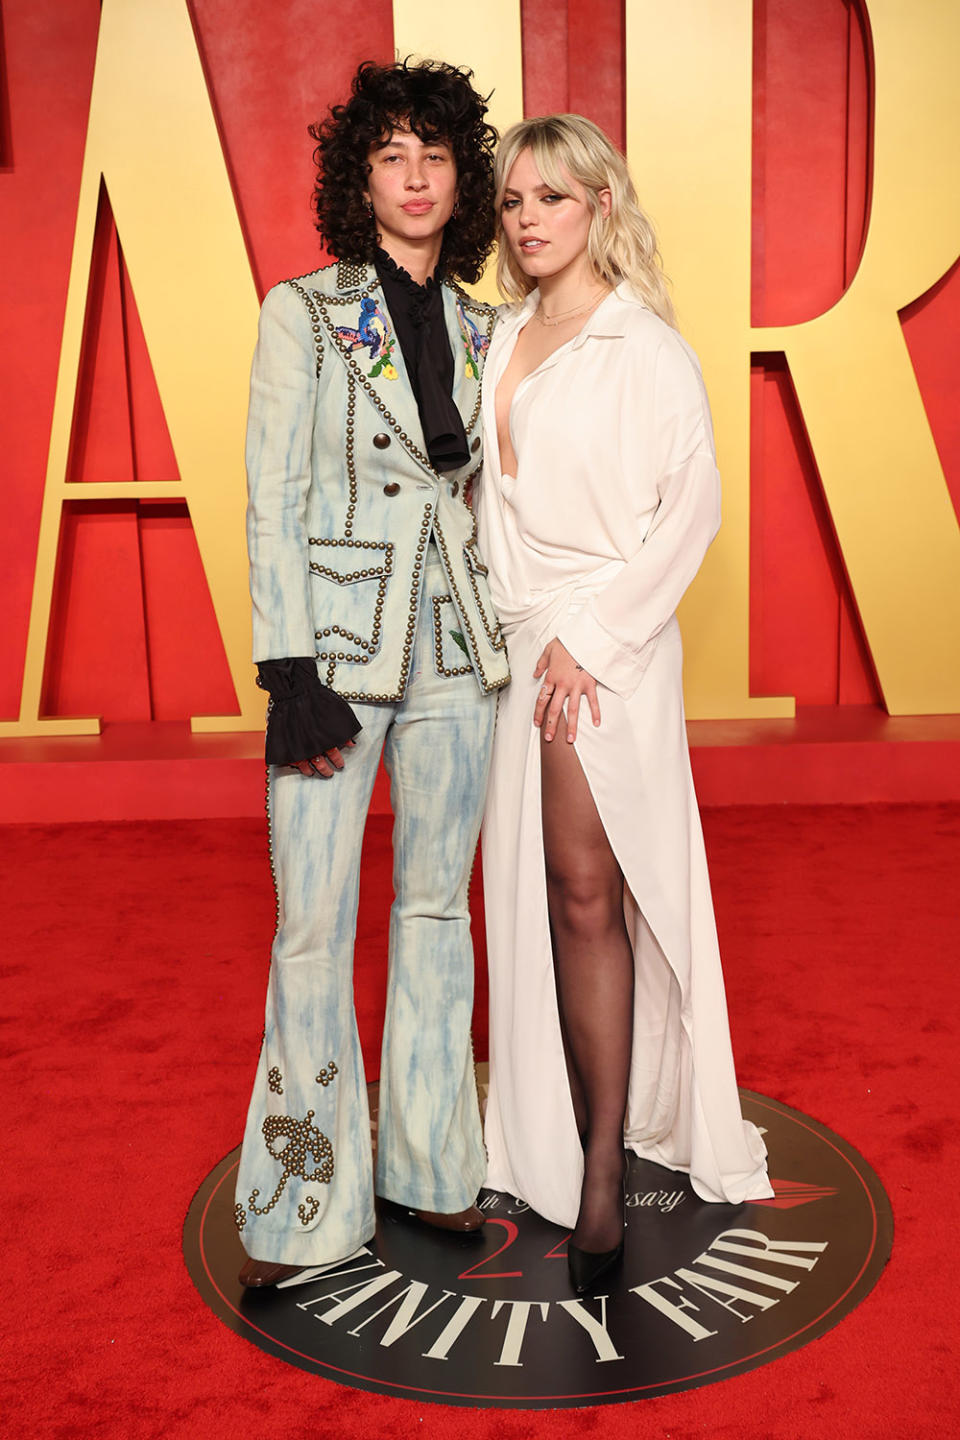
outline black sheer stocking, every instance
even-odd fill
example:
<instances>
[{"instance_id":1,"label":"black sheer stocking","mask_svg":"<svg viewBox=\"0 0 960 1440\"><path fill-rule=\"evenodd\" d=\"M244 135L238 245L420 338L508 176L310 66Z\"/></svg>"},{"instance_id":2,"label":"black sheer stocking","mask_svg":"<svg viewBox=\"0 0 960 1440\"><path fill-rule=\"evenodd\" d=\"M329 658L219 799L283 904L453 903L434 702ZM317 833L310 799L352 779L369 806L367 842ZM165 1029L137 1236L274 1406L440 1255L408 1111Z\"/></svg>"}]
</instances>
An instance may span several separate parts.
<instances>
[{"instance_id":1,"label":"black sheer stocking","mask_svg":"<svg viewBox=\"0 0 960 1440\"><path fill-rule=\"evenodd\" d=\"M624 1121L630 1065L634 992L633 955L623 915L623 877L608 841L574 747L559 737L541 744L541 799L548 902L558 1001L574 1110L584 1149L585 1169L580 1209L572 1241L580 1249L597 1253L615 1248L623 1238Z\"/></svg>"}]
</instances>

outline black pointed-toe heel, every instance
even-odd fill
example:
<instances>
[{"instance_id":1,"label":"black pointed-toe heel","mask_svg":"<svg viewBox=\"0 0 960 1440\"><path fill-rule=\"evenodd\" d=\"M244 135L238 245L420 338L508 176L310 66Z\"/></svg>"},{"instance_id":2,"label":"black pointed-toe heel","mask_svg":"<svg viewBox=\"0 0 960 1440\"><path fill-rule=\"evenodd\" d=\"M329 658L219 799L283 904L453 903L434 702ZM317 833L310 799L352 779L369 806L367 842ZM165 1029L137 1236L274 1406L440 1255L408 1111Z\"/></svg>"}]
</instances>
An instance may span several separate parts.
<instances>
[{"instance_id":1,"label":"black pointed-toe heel","mask_svg":"<svg viewBox=\"0 0 960 1440\"><path fill-rule=\"evenodd\" d=\"M576 1295L583 1295L592 1289L602 1276L608 1273L622 1259L624 1252L624 1245L622 1240L618 1246L611 1250L603 1252L593 1252L582 1250L570 1243L567 1248L569 1273L572 1286Z\"/></svg>"}]
</instances>

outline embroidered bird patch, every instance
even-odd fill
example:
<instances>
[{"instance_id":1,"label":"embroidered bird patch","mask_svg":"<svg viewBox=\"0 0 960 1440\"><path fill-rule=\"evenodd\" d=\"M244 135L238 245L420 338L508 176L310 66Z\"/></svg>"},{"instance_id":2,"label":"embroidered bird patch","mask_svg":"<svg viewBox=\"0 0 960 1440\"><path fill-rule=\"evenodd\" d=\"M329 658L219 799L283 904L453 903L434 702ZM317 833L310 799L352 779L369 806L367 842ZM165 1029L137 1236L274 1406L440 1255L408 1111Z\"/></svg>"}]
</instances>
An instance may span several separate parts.
<instances>
[{"instance_id":1,"label":"embroidered bird patch","mask_svg":"<svg viewBox=\"0 0 960 1440\"><path fill-rule=\"evenodd\" d=\"M457 299L455 303L460 330L466 354L465 373L468 377L479 379L479 361L486 353L489 347L490 337L480 331L466 313L461 301Z\"/></svg>"},{"instance_id":2,"label":"embroidered bird patch","mask_svg":"<svg viewBox=\"0 0 960 1440\"><path fill-rule=\"evenodd\" d=\"M377 379L381 374L390 381L399 377L391 358L397 339L391 330L386 316L372 296L364 296L361 302L360 314L357 327L337 326L335 331L340 340L350 351L366 349L374 363L367 373L369 379Z\"/></svg>"}]
</instances>

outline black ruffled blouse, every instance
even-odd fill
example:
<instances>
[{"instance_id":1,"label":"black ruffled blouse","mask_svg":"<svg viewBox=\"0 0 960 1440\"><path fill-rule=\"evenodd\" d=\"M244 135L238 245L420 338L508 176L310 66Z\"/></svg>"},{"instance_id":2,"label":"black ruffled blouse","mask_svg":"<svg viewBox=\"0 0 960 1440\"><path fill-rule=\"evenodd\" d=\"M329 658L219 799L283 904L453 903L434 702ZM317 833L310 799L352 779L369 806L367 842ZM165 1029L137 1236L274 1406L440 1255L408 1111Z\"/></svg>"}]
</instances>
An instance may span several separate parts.
<instances>
[{"instance_id":1,"label":"black ruffled blouse","mask_svg":"<svg viewBox=\"0 0 960 1440\"><path fill-rule=\"evenodd\" d=\"M421 286L381 248L376 250L374 263L389 313L395 327L404 361L418 407L427 453L436 470L442 473L467 464L469 452L463 421L452 397L454 378L454 359L446 327L442 288L438 278L432 276Z\"/></svg>"}]
</instances>

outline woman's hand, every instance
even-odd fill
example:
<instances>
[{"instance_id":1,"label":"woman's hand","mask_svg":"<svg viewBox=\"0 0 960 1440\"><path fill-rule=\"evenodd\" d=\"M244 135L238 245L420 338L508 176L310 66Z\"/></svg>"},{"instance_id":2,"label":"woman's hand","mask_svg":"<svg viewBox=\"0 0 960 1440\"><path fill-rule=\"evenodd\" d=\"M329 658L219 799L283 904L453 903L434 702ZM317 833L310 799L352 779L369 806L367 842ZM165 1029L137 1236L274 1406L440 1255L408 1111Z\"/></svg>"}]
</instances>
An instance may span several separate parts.
<instances>
[{"instance_id":1,"label":"woman's hand","mask_svg":"<svg viewBox=\"0 0 960 1440\"><path fill-rule=\"evenodd\" d=\"M340 748L332 748L327 751L308 760L291 763L289 768L297 770L304 776L320 776L324 778L331 778L335 771L344 769L344 761ZM342 749L354 748L354 740L346 741Z\"/></svg>"},{"instance_id":2,"label":"woman's hand","mask_svg":"<svg viewBox=\"0 0 960 1440\"><path fill-rule=\"evenodd\" d=\"M544 677L534 711L534 724L542 728L543 740L548 741L553 739L566 703L566 738L569 744L576 739L580 702L583 697L587 698L594 725L599 726L601 719L595 680L574 659L558 639L554 638L543 650L534 671L534 678Z\"/></svg>"}]
</instances>

